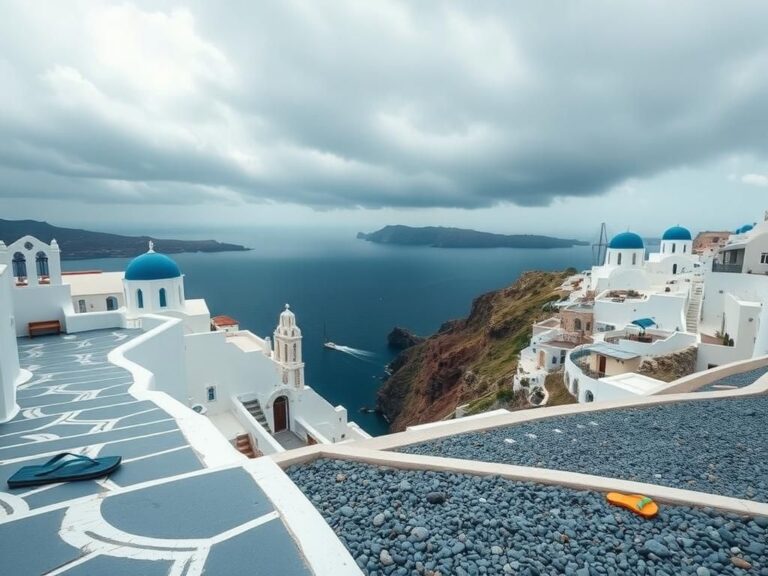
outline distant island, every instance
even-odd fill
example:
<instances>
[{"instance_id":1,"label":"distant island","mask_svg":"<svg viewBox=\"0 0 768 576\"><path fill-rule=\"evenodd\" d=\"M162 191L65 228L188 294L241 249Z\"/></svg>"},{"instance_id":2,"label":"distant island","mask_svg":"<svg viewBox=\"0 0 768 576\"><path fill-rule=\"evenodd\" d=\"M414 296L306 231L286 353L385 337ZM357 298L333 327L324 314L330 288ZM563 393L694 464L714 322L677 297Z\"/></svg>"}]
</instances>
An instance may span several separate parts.
<instances>
[{"instance_id":1,"label":"distant island","mask_svg":"<svg viewBox=\"0 0 768 576\"><path fill-rule=\"evenodd\" d=\"M71 260L122 257L133 257L147 251L149 239L154 242L158 250L167 254L190 252L208 252L245 251L250 249L237 244L224 243L213 240L183 240L163 239L147 236L128 236L53 226L49 223L31 220L0 220L0 240L8 244L26 235L31 235L47 243L56 238L61 250L61 258Z\"/></svg>"},{"instance_id":2,"label":"distant island","mask_svg":"<svg viewBox=\"0 0 768 576\"><path fill-rule=\"evenodd\" d=\"M588 245L588 242L571 239L563 239L540 235L508 235L483 232L467 229L440 227L412 227L400 225L389 225L377 231L370 233L358 233L357 238L376 243L412 246L428 246L442 248L495 248L499 247L520 248L566 248L574 246Z\"/></svg>"}]
</instances>

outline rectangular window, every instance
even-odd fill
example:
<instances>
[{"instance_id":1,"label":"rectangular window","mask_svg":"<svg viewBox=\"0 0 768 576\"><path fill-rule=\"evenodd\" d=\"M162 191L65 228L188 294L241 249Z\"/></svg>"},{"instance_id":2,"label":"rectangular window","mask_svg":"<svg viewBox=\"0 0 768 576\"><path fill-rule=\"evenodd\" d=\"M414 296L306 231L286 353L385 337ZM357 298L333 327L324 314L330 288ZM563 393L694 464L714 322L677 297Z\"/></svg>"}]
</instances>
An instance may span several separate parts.
<instances>
[{"instance_id":1,"label":"rectangular window","mask_svg":"<svg viewBox=\"0 0 768 576\"><path fill-rule=\"evenodd\" d=\"M216 400L216 391L215 386L211 386L207 387L206 392L208 402L211 402Z\"/></svg>"},{"instance_id":2,"label":"rectangular window","mask_svg":"<svg viewBox=\"0 0 768 576\"><path fill-rule=\"evenodd\" d=\"M764 264L768 264L768 253L762 253L761 256L761 263Z\"/></svg>"}]
</instances>

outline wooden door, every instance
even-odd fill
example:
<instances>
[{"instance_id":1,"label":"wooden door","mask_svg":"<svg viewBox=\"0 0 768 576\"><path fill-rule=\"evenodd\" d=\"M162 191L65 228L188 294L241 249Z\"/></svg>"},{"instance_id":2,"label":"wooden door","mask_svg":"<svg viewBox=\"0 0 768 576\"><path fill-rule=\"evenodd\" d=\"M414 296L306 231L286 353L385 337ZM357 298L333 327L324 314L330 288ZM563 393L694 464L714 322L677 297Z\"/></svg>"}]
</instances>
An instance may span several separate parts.
<instances>
[{"instance_id":1,"label":"wooden door","mask_svg":"<svg viewBox=\"0 0 768 576\"><path fill-rule=\"evenodd\" d=\"M274 432L276 433L288 429L288 400L286 396L281 396L276 398L273 405L274 427Z\"/></svg>"},{"instance_id":2,"label":"wooden door","mask_svg":"<svg viewBox=\"0 0 768 576\"><path fill-rule=\"evenodd\" d=\"M601 355L599 357L599 364L598 371L601 377L605 375L606 367L606 357Z\"/></svg>"}]
</instances>

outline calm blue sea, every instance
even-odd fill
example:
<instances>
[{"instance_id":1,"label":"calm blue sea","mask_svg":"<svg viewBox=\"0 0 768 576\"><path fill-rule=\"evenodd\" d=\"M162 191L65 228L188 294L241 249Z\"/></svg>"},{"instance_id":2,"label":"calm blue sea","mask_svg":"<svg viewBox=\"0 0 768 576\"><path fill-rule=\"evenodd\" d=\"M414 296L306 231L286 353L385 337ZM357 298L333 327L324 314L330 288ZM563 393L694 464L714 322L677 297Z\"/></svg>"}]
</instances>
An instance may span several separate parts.
<instances>
[{"instance_id":1,"label":"calm blue sea","mask_svg":"<svg viewBox=\"0 0 768 576\"><path fill-rule=\"evenodd\" d=\"M345 405L351 418L374 436L387 432L387 425L379 415L358 412L362 406L373 407L385 366L395 355L387 348L386 335L397 324L424 336L432 333L445 321L467 315L474 296L511 284L525 270L559 270L571 266L582 269L591 265L591 247L551 250L489 249L442 249L377 245L357 239L348 232L264 230L233 230L197 232L186 236L238 242L253 248L250 252L173 255L184 273L187 298L205 297L212 315L226 314L238 319L241 326L263 336L271 335L284 304L289 302L303 333L307 383L334 404ZM125 258L62 262L66 270L88 269L123 270L128 262ZM322 347L324 327L331 341L365 352L356 354L328 350Z\"/></svg>"}]
</instances>

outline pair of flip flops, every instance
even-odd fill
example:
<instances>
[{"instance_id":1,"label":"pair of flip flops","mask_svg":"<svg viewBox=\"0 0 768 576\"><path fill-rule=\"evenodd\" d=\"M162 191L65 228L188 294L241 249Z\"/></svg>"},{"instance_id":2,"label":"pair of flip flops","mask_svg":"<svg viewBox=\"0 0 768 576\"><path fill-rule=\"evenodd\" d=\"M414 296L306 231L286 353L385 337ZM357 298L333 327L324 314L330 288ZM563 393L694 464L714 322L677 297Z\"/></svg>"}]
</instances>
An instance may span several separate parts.
<instances>
[{"instance_id":1,"label":"pair of flip flops","mask_svg":"<svg viewBox=\"0 0 768 576\"><path fill-rule=\"evenodd\" d=\"M635 513L645 518L653 518L658 514L659 508L657 504L650 498L642 495L630 495L613 492L606 494L606 499L612 504L622 507Z\"/></svg>"},{"instance_id":2,"label":"pair of flip flops","mask_svg":"<svg viewBox=\"0 0 768 576\"><path fill-rule=\"evenodd\" d=\"M13 474L7 481L9 488L17 488L35 486L53 483L68 482L93 479L108 475L119 467L121 463L121 456L108 456L96 458L91 458L83 455L70 453L61 453L41 465L23 467Z\"/></svg>"}]
</instances>

